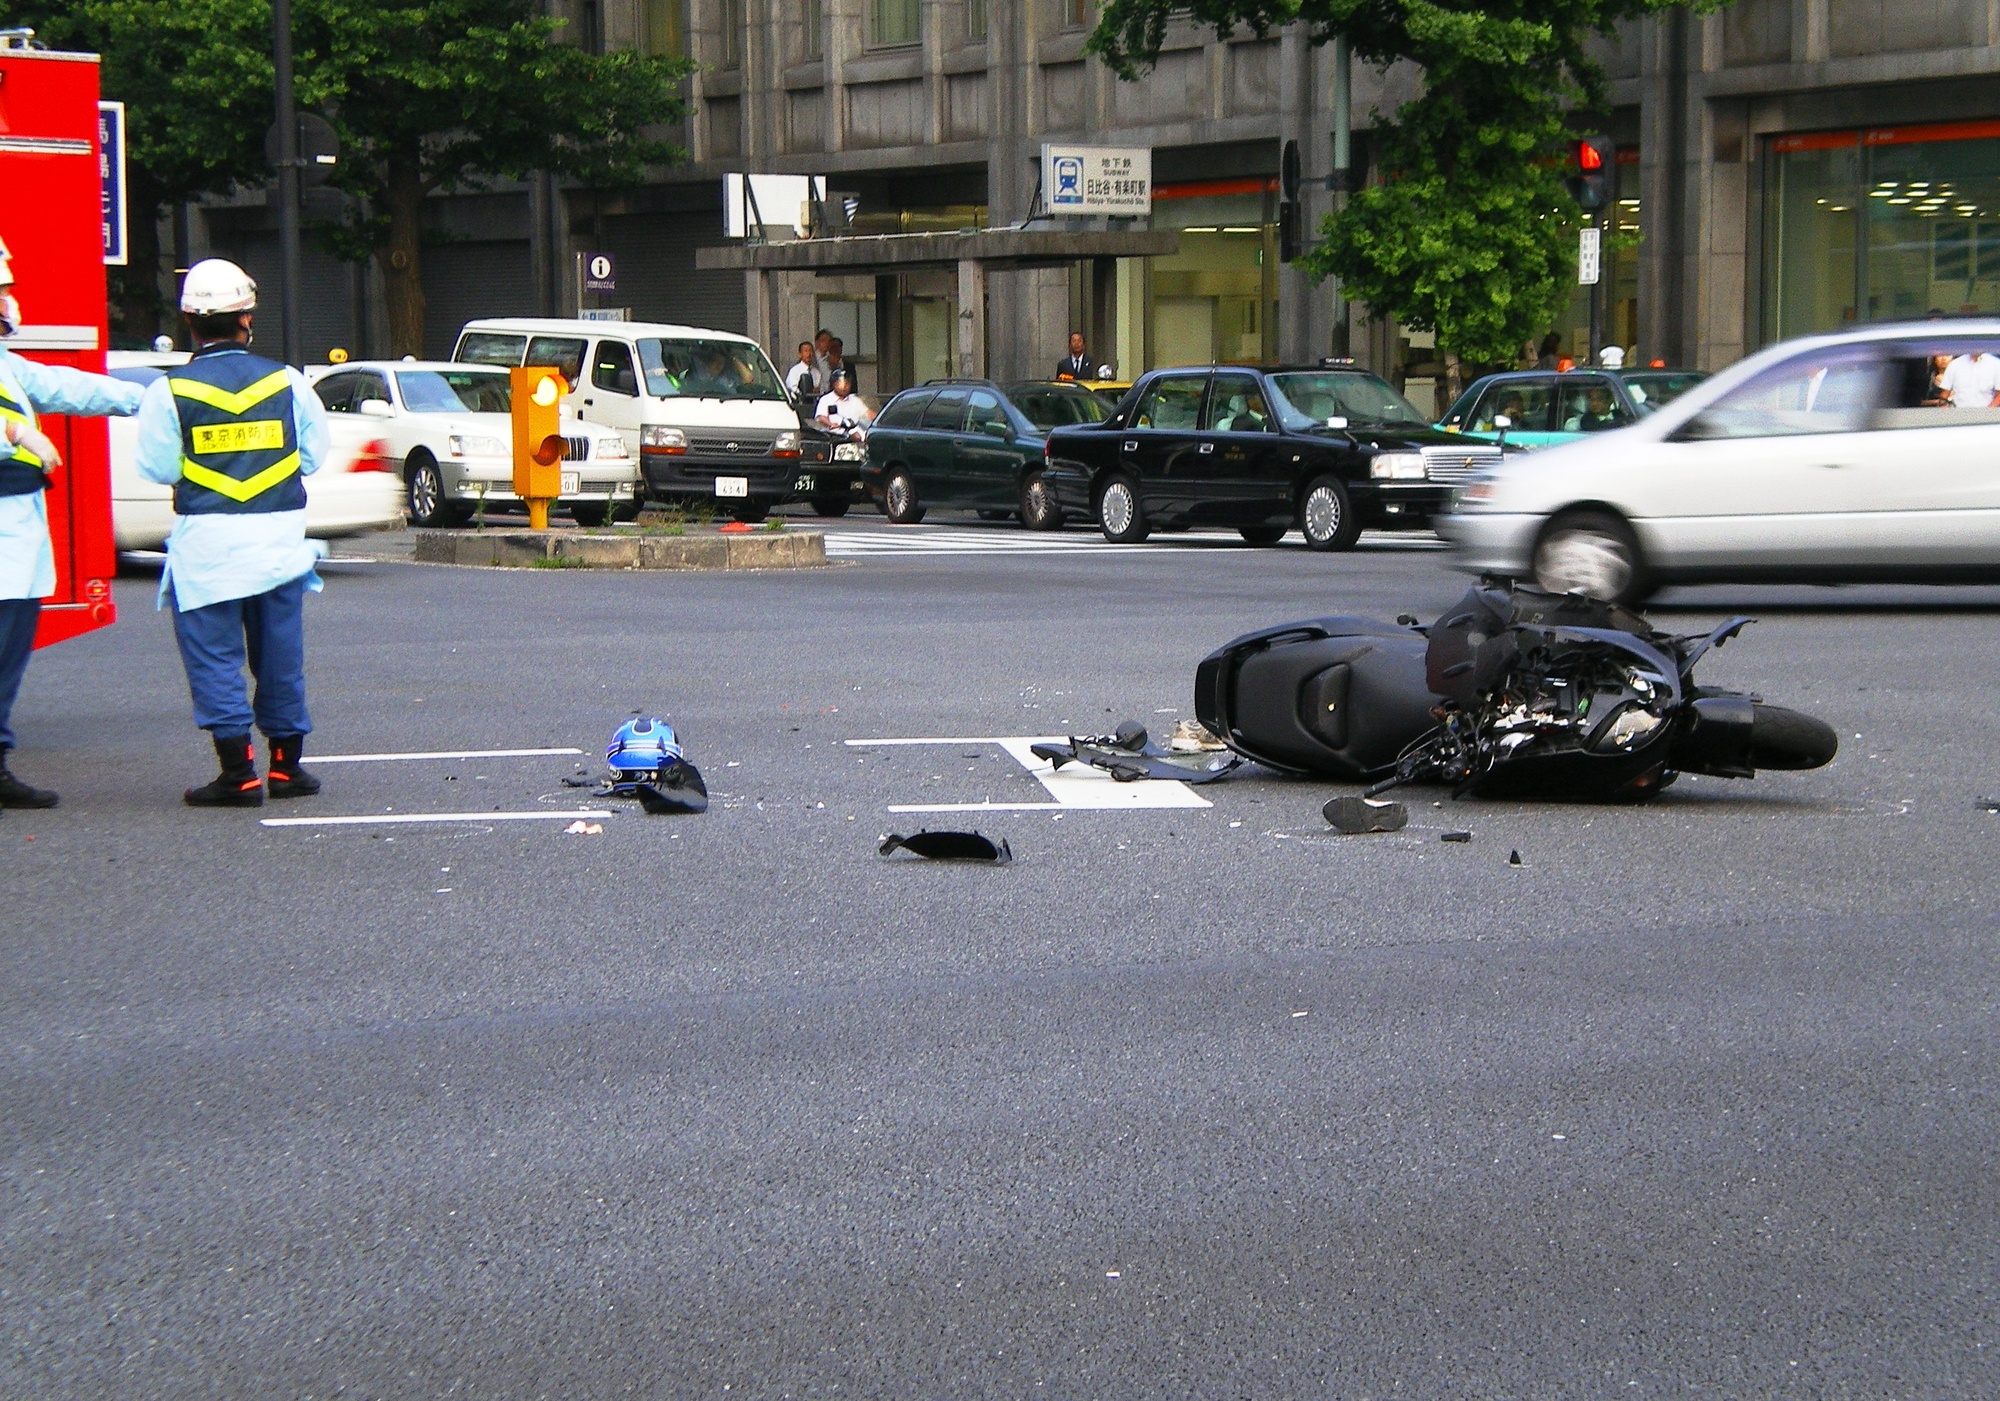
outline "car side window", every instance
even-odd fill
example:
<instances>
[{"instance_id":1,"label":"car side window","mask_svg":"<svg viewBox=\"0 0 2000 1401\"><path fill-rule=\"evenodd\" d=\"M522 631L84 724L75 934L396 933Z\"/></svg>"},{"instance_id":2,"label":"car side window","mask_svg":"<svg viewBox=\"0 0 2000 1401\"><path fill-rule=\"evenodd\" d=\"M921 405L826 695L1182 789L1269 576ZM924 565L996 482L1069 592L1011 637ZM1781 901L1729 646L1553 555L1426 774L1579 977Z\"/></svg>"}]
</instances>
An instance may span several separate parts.
<instances>
[{"instance_id":1,"label":"car side window","mask_svg":"<svg viewBox=\"0 0 2000 1401\"><path fill-rule=\"evenodd\" d=\"M1876 426L1886 429L1948 427L2000 422L2000 341L1965 338L1892 350L1885 399L1876 417Z\"/></svg>"},{"instance_id":2,"label":"car side window","mask_svg":"<svg viewBox=\"0 0 2000 1401\"><path fill-rule=\"evenodd\" d=\"M965 428L967 432L982 433L991 425L1009 426L1005 411L996 395L987 390L973 390L969 397Z\"/></svg>"},{"instance_id":3,"label":"car side window","mask_svg":"<svg viewBox=\"0 0 2000 1401\"><path fill-rule=\"evenodd\" d=\"M1558 419L1561 431L1591 433L1622 427L1634 420L1612 385L1602 378L1591 378L1561 381Z\"/></svg>"},{"instance_id":4,"label":"car side window","mask_svg":"<svg viewBox=\"0 0 2000 1401\"><path fill-rule=\"evenodd\" d=\"M1466 432L1491 433L1499 431L1494 419L1502 414L1509 418L1509 430L1519 432L1538 432L1547 430L1549 408L1554 386L1551 381L1505 381L1489 386L1464 426Z\"/></svg>"},{"instance_id":5,"label":"car side window","mask_svg":"<svg viewBox=\"0 0 2000 1401\"><path fill-rule=\"evenodd\" d=\"M328 375L313 385L314 392L328 412L345 413L354 411L353 391L361 377L356 373Z\"/></svg>"},{"instance_id":6,"label":"car side window","mask_svg":"<svg viewBox=\"0 0 2000 1401\"><path fill-rule=\"evenodd\" d=\"M1202 399L1208 377L1203 374L1187 376L1163 376L1153 382L1140 397L1130 421L1130 427L1174 430L1193 430L1197 427Z\"/></svg>"},{"instance_id":7,"label":"car side window","mask_svg":"<svg viewBox=\"0 0 2000 1401\"><path fill-rule=\"evenodd\" d=\"M1704 408L1675 436L1687 439L1758 438L1852 432L1864 429L1884 399L1890 365L1868 347L1833 347L1801 355L1771 368Z\"/></svg>"},{"instance_id":8,"label":"car side window","mask_svg":"<svg viewBox=\"0 0 2000 1401\"><path fill-rule=\"evenodd\" d=\"M595 388L611 392L635 397L639 394L638 382L630 350L624 343L616 341L599 341L592 361L591 382Z\"/></svg>"},{"instance_id":9,"label":"car side window","mask_svg":"<svg viewBox=\"0 0 2000 1401\"><path fill-rule=\"evenodd\" d=\"M926 430L951 432L957 431L963 419L967 398L967 390L961 389L943 389L931 402L923 414L920 426Z\"/></svg>"},{"instance_id":10,"label":"car side window","mask_svg":"<svg viewBox=\"0 0 2000 1401\"><path fill-rule=\"evenodd\" d=\"M362 404L372 400L378 400L394 405L385 377L375 373L363 373L355 376L355 386L352 398L353 411L359 412Z\"/></svg>"},{"instance_id":11,"label":"car side window","mask_svg":"<svg viewBox=\"0 0 2000 1401\"><path fill-rule=\"evenodd\" d=\"M462 336L453 358L460 362L516 367L523 364L524 337L520 335L483 332L469 332Z\"/></svg>"},{"instance_id":12,"label":"car side window","mask_svg":"<svg viewBox=\"0 0 2000 1401\"><path fill-rule=\"evenodd\" d=\"M1252 375L1218 374L1214 378L1212 391L1209 395L1203 425L1206 431L1239 433L1276 431L1273 418L1258 380Z\"/></svg>"},{"instance_id":13,"label":"car side window","mask_svg":"<svg viewBox=\"0 0 2000 1401\"><path fill-rule=\"evenodd\" d=\"M531 366L551 366L559 369L572 388L580 384L586 344L582 339L552 336L535 336L527 342L525 364Z\"/></svg>"},{"instance_id":14,"label":"car side window","mask_svg":"<svg viewBox=\"0 0 2000 1401\"><path fill-rule=\"evenodd\" d=\"M935 391L909 391L897 396L875 419L876 428L912 428L918 425L926 408L935 396Z\"/></svg>"}]
</instances>

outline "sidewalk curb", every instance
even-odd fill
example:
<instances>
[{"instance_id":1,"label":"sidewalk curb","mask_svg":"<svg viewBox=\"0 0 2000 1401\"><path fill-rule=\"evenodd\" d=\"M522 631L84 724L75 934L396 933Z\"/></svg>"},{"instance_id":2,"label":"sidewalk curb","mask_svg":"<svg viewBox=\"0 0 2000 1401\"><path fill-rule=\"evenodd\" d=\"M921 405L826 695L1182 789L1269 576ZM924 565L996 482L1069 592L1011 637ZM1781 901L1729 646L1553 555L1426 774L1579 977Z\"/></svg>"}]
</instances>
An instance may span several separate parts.
<instances>
[{"instance_id":1,"label":"sidewalk curb","mask_svg":"<svg viewBox=\"0 0 2000 1401\"><path fill-rule=\"evenodd\" d=\"M730 570L822 567L828 564L822 532L788 530L729 536L598 535L567 532L499 531L427 531L415 537L413 557L415 562L480 567L517 568L549 567L541 561L560 561L562 567L627 570Z\"/></svg>"}]
</instances>

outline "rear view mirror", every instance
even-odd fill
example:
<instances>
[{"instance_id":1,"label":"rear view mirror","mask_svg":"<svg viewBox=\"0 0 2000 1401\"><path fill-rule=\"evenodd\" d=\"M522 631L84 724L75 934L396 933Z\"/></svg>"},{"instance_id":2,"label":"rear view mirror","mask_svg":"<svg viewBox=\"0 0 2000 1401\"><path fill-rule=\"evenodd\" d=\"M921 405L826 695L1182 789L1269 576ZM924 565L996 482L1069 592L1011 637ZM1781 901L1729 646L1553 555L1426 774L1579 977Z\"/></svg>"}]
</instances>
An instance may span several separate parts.
<instances>
[{"instance_id":1,"label":"rear view mirror","mask_svg":"<svg viewBox=\"0 0 2000 1401\"><path fill-rule=\"evenodd\" d=\"M380 399L369 399L361 401L358 407L358 412L365 416L380 418L388 418L393 416L393 409L388 401Z\"/></svg>"},{"instance_id":2,"label":"rear view mirror","mask_svg":"<svg viewBox=\"0 0 2000 1401\"><path fill-rule=\"evenodd\" d=\"M1493 426L1497 429L1503 431L1512 427L1513 423L1511 417L1505 414L1498 414L1492 419Z\"/></svg>"},{"instance_id":3,"label":"rear view mirror","mask_svg":"<svg viewBox=\"0 0 2000 1401\"><path fill-rule=\"evenodd\" d=\"M979 431L988 436L1004 440L1011 435L1006 424L995 422L987 422L980 425Z\"/></svg>"},{"instance_id":4,"label":"rear view mirror","mask_svg":"<svg viewBox=\"0 0 2000 1401\"><path fill-rule=\"evenodd\" d=\"M1345 429L1348 425L1348 420L1346 417L1337 415L1326 418L1326 426L1331 428L1340 429Z\"/></svg>"}]
</instances>

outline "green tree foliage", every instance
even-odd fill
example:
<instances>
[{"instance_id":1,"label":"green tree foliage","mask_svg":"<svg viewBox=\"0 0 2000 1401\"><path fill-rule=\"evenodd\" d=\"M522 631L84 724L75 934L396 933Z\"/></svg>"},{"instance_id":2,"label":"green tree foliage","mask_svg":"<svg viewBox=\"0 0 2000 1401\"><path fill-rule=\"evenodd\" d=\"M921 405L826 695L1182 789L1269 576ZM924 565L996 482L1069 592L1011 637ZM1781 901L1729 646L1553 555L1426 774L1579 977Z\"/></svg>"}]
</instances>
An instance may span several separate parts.
<instances>
[{"instance_id":1,"label":"green tree foliage","mask_svg":"<svg viewBox=\"0 0 2000 1401\"><path fill-rule=\"evenodd\" d=\"M351 258L376 257L385 275L392 348L396 354L421 353L423 324L421 265L424 198L429 194L547 171L602 187L636 181L648 166L680 155L658 129L686 114L681 88L693 66L685 60L623 51L600 55L560 42L561 25L530 0L294 0L295 91L299 107L326 114L343 138L338 185L362 200L364 214L330 234L337 251ZM270 179L262 142L272 119L271 13L268 0L0 0L5 23L32 26L54 46L102 53L104 94L127 103L134 245L130 300L159 299L147 281L158 262L151 225L163 205Z\"/></svg>"},{"instance_id":2,"label":"green tree foliage","mask_svg":"<svg viewBox=\"0 0 2000 1401\"><path fill-rule=\"evenodd\" d=\"M349 226L341 246L351 256L374 255L385 277L392 352L420 354L423 339L422 212L426 195L547 170L598 186L636 182L648 165L677 159L680 154L656 129L686 114L680 86L692 67L686 60L623 51L597 55L557 41L563 22L546 17L534 0L299 0L300 101L324 109L342 137L342 167L336 183L366 200L367 217Z\"/></svg>"},{"instance_id":3,"label":"green tree foliage","mask_svg":"<svg viewBox=\"0 0 2000 1401\"><path fill-rule=\"evenodd\" d=\"M1619 21L1682 6L1706 12L1724 0L1178 0L1107 0L1089 44L1122 78L1136 78L1155 60L1172 23L1190 23L1226 37L1240 28L1261 35L1298 23L1317 44L1345 34L1357 58L1383 67L1405 60L1424 70L1424 94L1392 114L1377 113L1373 129L1383 181L1357 193L1322 227L1325 238L1303 261L1314 276L1337 275L1350 295L1408 327L1434 331L1455 372L1459 358L1505 363L1543 327L1568 296L1581 213L1563 185L1564 144L1607 100L1604 74L1585 49L1592 34L1609 34Z\"/></svg>"}]
</instances>

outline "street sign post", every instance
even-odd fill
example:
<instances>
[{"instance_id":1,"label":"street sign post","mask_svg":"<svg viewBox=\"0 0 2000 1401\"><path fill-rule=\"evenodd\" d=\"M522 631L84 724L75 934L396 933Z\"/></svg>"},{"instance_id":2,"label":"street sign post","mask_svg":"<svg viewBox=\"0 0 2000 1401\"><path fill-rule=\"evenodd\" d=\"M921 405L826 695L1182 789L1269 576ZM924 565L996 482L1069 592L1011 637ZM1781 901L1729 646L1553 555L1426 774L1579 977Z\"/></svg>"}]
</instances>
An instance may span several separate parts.
<instances>
[{"instance_id":1,"label":"street sign post","mask_svg":"<svg viewBox=\"0 0 2000 1401\"><path fill-rule=\"evenodd\" d=\"M591 292L610 292L616 290L616 272L614 255L602 252L588 252L583 254L584 290Z\"/></svg>"},{"instance_id":2,"label":"street sign post","mask_svg":"<svg viewBox=\"0 0 2000 1401\"><path fill-rule=\"evenodd\" d=\"M1594 223L1580 230L1579 243L1578 284L1586 286L1595 286L1601 279L1601 231Z\"/></svg>"},{"instance_id":3,"label":"street sign post","mask_svg":"<svg viewBox=\"0 0 2000 1401\"><path fill-rule=\"evenodd\" d=\"M1048 215L1147 215L1152 209L1151 148L1115 148L1043 143L1041 181Z\"/></svg>"}]
</instances>

